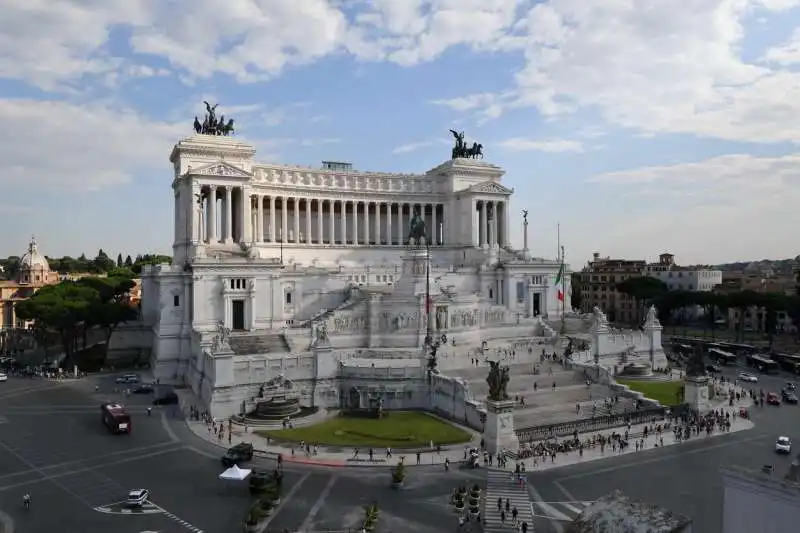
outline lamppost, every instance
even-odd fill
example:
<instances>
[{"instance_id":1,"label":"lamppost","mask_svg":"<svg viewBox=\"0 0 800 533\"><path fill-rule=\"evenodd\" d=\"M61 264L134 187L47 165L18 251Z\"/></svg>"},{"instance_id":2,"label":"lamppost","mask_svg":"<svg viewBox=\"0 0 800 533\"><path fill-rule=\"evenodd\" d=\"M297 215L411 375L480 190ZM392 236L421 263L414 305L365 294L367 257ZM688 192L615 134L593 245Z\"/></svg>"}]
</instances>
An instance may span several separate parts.
<instances>
[{"instance_id":1,"label":"lamppost","mask_svg":"<svg viewBox=\"0 0 800 533\"><path fill-rule=\"evenodd\" d=\"M282 229L281 227L278 231L278 237L280 248L280 263L282 267L284 262L283 257L283 244Z\"/></svg>"},{"instance_id":2,"label":"lamppost","mask_svg":"<svg viewBox=\"0 0 800 533\"><path fill-rule=\"evenodd\" d=\"M440 346L439 340L434 340L433 335L433 326L431 314L430 283L430 264L431 260L430 253L430 244L429 239L425 236L426 256L426 284L425 301L426 319L427 325L426 330L425 345L430 350L427 365L427 370L429 385L432 380L432 375L436 372L438 364L437 353Z\"/></svg>"}]
</instances>

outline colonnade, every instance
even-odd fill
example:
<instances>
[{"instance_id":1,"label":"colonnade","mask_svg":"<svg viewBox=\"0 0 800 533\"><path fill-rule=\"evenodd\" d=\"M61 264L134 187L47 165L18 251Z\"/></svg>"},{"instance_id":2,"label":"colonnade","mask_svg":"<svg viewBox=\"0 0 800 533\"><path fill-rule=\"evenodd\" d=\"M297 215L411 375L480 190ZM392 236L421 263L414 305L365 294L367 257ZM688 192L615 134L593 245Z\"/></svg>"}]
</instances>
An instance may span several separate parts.
<instances>
[{"instance_id":1,"label":"colonnade","mask_svg":"<svg viewBox=\"0 0 800 533\"><path fill-rule=\"evenodd\" d=\"M324 245L369 245L400 246L406 244L409 222L415 212L419 212L425 221L431 246L442 246L457 234L449 228L450 221L443 203L434 203L381 200L325 199L275 195L253 194L241 186L212 186L203 186L200 197L200 219L195 239L207 243L278 243ZM507 202L472 199L472 242L475 247L488 247L508 244Z\"/></svg>"}]
</instances>

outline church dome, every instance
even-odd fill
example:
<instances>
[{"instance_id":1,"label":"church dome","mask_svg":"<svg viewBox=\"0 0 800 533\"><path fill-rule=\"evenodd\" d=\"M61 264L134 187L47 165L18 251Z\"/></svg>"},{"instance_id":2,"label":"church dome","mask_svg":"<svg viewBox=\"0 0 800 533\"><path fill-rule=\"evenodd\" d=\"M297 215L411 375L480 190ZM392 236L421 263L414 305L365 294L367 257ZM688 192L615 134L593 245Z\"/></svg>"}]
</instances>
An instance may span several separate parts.
<instances>
[{"instance_id":1,"label":"church dome","mask_svg":"<svg viewBox=\"0 0 800 533\"><path fill-rule=\"evenodd\" d=\"M39 253L35 237L32 237L29 246L28 251L24 254L20 260L20 264L19 268L20 272L26 271L30 272L32 271L45 273L50 271L48 262L44 256Z\"/></svg>"}]
</instances>

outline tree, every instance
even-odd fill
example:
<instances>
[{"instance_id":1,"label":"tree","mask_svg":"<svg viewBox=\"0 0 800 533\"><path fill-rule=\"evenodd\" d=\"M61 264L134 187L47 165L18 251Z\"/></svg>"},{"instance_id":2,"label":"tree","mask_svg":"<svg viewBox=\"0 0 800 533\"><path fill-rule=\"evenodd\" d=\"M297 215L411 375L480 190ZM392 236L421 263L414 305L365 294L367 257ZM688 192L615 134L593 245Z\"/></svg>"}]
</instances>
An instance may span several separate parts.
<instances>
[{"instance_id":1,"label":"tree","mask_svg":"<svg viewBox=\"0 0 800 533\"><path fill-rule=\"evenodd\" d=\"M108 272L110 270L115 267L115 262L109 258L102 248L100 249L97 255L92 262L90 269L91 272L102 273Z\"/></svg>"},{"instance_id":2,"label":"tree","mask_svg":"<svg viewBox=\"0 0 800 533\"><path fill-rule=\"evenodd\" d=\"M106 275L110 278L118 278L133 279L137 277L135 273L129 268L123 267L119 267L110 270Z\"/></svg>"},{"instance_id":3,"label":"tree","mask_svg":"<svg viewBox=\"0 0 800 533\"><path fill-rule=\"evenodd\" d=\"M58 333L65 355L63 366L68 368L73 364L76 345L84 322L87 318L94 301L98 299L99 295L92 287L76 282L66 281L55 285L45 286L28 299L20 302L16 306L17 315L21 318L27 320L33 320L38 328Z\"/></svg>"},{"instance_id":4,"label":"tree","mask_svg":"<svg viewBox=\"0 0 800 533\"><path fill-rule=\"evenodd\" d=\"M124 267L129 268L131 268L133 264L133 262L130 255L127 255L124 262Z\"/></svg>"},{"instance_id":5,"label":"tree","mask_svg":"<svg viewBox=\"0 0 800 533\"><path fill-rule=\"evenodd\" d=\"M617 284L617 291L630 297L636 302L636 309L637 323L641 321L645 307L654 303L657 299L668 291L668 286L663 282L655 278L647 276L632 277Z\"/></svg>"},{"instance_id":6,"label":"tree","mask_svg":"<svg viewBox=\"0 0 800 533\"><path fill-rule=\"evenodd\" d=\"M737 309L739 313L738 322L735 327L736 329L736 340L740 342L743 340L744 326L745 318L750 309L758 305L763 299L760 294L753 291L741 291L728 294L728 303L730 308Z\"/></svg>"},{"instance_id":7,"label":"tree","mask_svg":"<svg viewBox=\"0 0 800 533\"><path fill-rule=\"evenodd\" d=\"M122 268L124 265L121 253L119 253L117 258L116 263L117 268Z\"/></svg>"},{"instance_id":8,"label":"tree","mask_svg":"<svg viewBox=\"0 0 800 533\"><path fill-rule=\"evenodd\" d=\"M143 255L139 255L130 269L137 275L140 275L143 265L156 265L164 263L171 263L173 259L169 256L154 254L147 254Z\"/></svg>"},{"instance_id":9,"label":"tree","mask_svg":"<svg viewBox=\"0 0 800 533\"><path fill-rule=\"evenodd\" d=\"M138 314L136 309L130 306L127 301L128 292L135 286L135 282L130 278L122 277L108 277L104 278L94 277L86 277L77 282L90 288L97 294L91 303L87 315L87 321L105 330L106 337L104 358L107 357L110 339L117 327L122 323L136 319Z\"/></svg>"}]
</instances>

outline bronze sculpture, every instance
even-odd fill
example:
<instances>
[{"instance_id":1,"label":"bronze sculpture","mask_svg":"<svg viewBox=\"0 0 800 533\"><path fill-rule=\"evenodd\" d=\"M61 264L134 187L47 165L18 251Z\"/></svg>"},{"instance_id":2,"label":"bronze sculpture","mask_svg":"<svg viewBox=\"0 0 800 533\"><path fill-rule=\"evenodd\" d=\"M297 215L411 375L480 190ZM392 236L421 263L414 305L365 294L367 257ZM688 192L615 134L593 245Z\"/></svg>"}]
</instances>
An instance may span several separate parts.
<instances>
[{"instance_id":1,"label":"bronze sculpture","mask_svg":"<svg viewBox=\"0 0 800 533\"><path fill-rule=\"evenodd\" d=\"M227 136L231 135L235 132L234 125L234 119L229 119L226 123L224 115L220 115L219 120L216 116L216 109L219 104L210 105L207 101L203 101L206 107L206 115L204 121L201 123L196 115L193 126L196 134L223 136Z\"/></svg>"},{"instance_id":2,"label":"bronze sculpture","mask_svg":"<svg viewBox=\"0 0 800 533\"><path fill-rule=\"evenodd\" d=\"M490 367L490 371L486 381L489 386L489 390L488 399L494 401L503 401L509 399L507 388L510 376L509 375L509 367L501 367L499 362L495 361L489 361Z\"/></svg>"},{"instance_id":3,"label":"bronze sculpture","mask_svg":"<svg viewBox=\"0 0 800 533\"><path fill-rule=\"evenodd\" d=\"M416 244L418 245L423 244L423 239L427 239L425 222L418 209L415 209L409 224L409 233L408 238L409 244Z\"/></svg>"},{"instance_id":4,"label":"bronze sculpture","mask_svg":"<svg viewBox=\"0 0 800 533\"><path fill-rule=\"evenodd\" d=\"M470 158L474 159L483 158L483 145L476 142L473 143L471 147L466 145L468 144L464 141L465 133L456 131L451 129L450 131L455 139L455 144L452 150L452 159L463 158Z\"/></svg>"},{"instance_id":5,"label":"bronze sculpture","mask_svg":"<svg viewBox=\"0 0 800 533\"><path fill-rule=\"evenodd\" d=\"M528 218L528 210L522 210L523 219L523 223L526 224L528 223L527 216Z\"/></svg>"},{"instance_id":6,"label":"bronze sculpture","mask_svg":"<svg viewBox=\"0 0 800 533\"><path fill-rule=\"evenodd\" d=\"M699 344L695 349L694 354L692 354L686 363L686 375L689 377L703 377L707 375L706 369L703 356L703 349Z\"/></svg>"}]
</instances>

